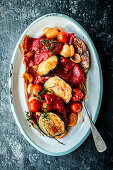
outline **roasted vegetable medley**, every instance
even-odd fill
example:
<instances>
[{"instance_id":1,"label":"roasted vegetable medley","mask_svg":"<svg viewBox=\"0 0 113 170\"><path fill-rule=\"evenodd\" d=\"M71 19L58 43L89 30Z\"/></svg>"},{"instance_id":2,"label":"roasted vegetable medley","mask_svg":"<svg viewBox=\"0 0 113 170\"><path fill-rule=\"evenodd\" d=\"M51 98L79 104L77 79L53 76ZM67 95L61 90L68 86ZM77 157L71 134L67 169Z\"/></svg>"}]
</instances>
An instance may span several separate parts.
<instances>
[{"instance_id":1,"label":"roasted vegetable medley","mask_svg":"<svg viewBox=\"0 0 113 170\"><path fill-rule=\"evenodd\" d=\"M82 102L87 92L86 87L86 76L88 72L89 66L89 53L86 46L84 42L73 33L68 33L59 29L46 27L43 31L43 35L39 38L33 38L27 35L25 36L22 44L23 50L23 62L27 71L23 75L25 82L25 90L26 96L29 112L29 117L31 122L33 126L49 137L56 138L60 139L64 137L67 133L70 127L75 126L77 123L79 113L82 111Z\"/></svg>"}]
</instances>

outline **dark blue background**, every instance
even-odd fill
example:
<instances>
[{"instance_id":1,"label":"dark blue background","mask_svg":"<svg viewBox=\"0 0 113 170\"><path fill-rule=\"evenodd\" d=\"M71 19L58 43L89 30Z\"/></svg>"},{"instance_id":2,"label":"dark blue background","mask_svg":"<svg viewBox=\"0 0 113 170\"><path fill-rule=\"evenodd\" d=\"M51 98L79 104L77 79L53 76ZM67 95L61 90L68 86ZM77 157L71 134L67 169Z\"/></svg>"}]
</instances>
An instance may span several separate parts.
<instances>
[{"instance_id":1,"label":"dark blue background","mask_svg":"<svg viewBox=\"0 0 113 170\"><path fill-rule=\"evenodd\" d=\"M79 0L75 1L71 0L63 0L65 1L57 0L31 0L1 0L0 3L0 84L1 98L0 105L1 109L0 116L0 169L7 170L14 170L18 169L33 170L37 169L40 170L105 170L113 170L113 1L107 0ZM41 153L31 146L22 135L19 130L16 124L10 108L8 90L8 76L10 61L16 44L20 36L28 25L36 19L41 16L53 12L62 13L67 15L71 17L80 23L90 35L98 51L102 67L103 73L104 87L103 100L99 116L96 125L99 131L103 137L108 147L107 151L103 153L98 153L95 148L93 140L91 134L87 139L77 150L67 155L60 157L54 157L45 155Z\"/></svg>"}]
</instances>

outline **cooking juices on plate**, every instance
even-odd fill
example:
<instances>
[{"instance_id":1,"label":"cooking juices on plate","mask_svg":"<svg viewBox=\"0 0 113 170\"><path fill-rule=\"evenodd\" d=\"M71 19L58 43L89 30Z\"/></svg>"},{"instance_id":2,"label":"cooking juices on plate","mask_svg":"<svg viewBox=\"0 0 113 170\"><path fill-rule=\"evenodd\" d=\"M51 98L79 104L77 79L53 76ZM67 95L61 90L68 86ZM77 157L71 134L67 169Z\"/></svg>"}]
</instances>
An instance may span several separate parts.
<instances>
[{"instance_id":1,"label":"cooking juices on plate","mask_svg":"<svg viewBox=\"0 0 113 170\"><path fill-rule=\"evenodd\" d=\"M89 55L85 43L73 33L69 33L61 31L56 28L50 28L48 27L43 30L44 34L39 38L33 38L27 35L25 36L22 44L24 53L23 58L23 62L27 71L23 75L25 82L25 90L29 113L26 113L29 121L31 118L32 125L40 131L47 135L49 137L61 139L67 134L67 130L71 127L76 125L78 117L78 115L82 110L82 102L86 94L86 76L88 72L89 66Z\"/></svg>"}]
</instances>

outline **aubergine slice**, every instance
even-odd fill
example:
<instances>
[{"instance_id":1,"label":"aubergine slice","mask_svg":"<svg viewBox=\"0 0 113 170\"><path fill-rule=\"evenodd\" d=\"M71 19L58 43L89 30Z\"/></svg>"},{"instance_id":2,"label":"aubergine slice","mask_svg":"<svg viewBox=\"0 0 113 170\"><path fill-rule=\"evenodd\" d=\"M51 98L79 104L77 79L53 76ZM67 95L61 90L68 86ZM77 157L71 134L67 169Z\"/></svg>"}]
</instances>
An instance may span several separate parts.
<instances>
[{"instance_id":1,"label":"aubergine slice","mask_svg":"<svg viewBox=\"0 0 113 170\"><path fill-rule=\"evenodd\" d=\"M38 75L43 76L48 76L52 74L53 72L54 74L54 70L55 72L58 68L59 64L59 56L54 56L56 55L49 57L48 59L42 62L38 65L38 70L37 71Z\"/></svg>"},{"instance_id":2,"label":"aubergine slice","mask_svg":"<svg viewBox=\"0 0 113 170\"><path fill-rule=\"evenodd\" d=\"M65 131L65 124L61 117L59 117L61 116L53 112L49 112L45 114L47 115L46 116L42 113L39 118L38 125L41 131L49 137L53 137L62 135Z\"/></svg>"},{"instance_id":3,"label":"aubergine slice","mask_svg":"<svg viewBox=\"0 0 113 170\"><path fill-rule=\"evenodd\" d=\"M68 103L70 100L72 96L72 89L70 85L68 84L63 80L57 76L53 76L55 77L50 77L44 84L44 86L47 90L51 92L62 99L65 103Z\"/></svg>"},{"instance_id":4,"label":"aubergine slice","mask_svg":"<svg viewBox=\"0 0 113 170\"><path fill-rule=\"evenodd\" d=\"M89 69L89 53L85 44L80 38L76 37L74 39L74 47L75 47L77 52L80 56L81 58L81 62L80 63L82 68L85 73L87 73Z\"/></svg>"}]
</instances>

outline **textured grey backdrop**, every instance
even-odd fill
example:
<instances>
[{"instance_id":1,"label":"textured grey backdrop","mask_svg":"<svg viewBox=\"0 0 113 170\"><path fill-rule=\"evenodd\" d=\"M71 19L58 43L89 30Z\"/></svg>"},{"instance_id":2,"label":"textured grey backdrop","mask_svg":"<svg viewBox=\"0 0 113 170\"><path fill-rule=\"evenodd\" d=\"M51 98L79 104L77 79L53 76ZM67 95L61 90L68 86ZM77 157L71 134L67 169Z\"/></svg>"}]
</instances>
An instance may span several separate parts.
<instances>
[{"instance_id":1,"label":"textured grey backdrop","mask_svg":"<svg viewBox=\"0 0 113 170\"><path fill-rule=\"evenodd\" d=\"M32 170L38 169L39 170L54 170L52 169L61 170L113 170L113 28L113 1L107 0L75 0L77 1L69 0L36 0L0 0L0 91L1 95L0 108L0 169L7 170L15 170L19 169ZM96 125L104 139L108 147L107 151L103 153L98 153L95 148L91 134L88 138L77 150L65 156L59 157L54 157L45 155L41 153L31 146L22 135L19 130L16 124L12 114L9 102L8 85L8 76L10 62L13 51L18 40L20 36L27 26L33 21L39 17L43 15L53 12L63 13L71 17L80 23L86 30L88 32L97 48L102 66L104 82L104 92L102 105L98 119Z\"/></svg>"}]
</instances>

